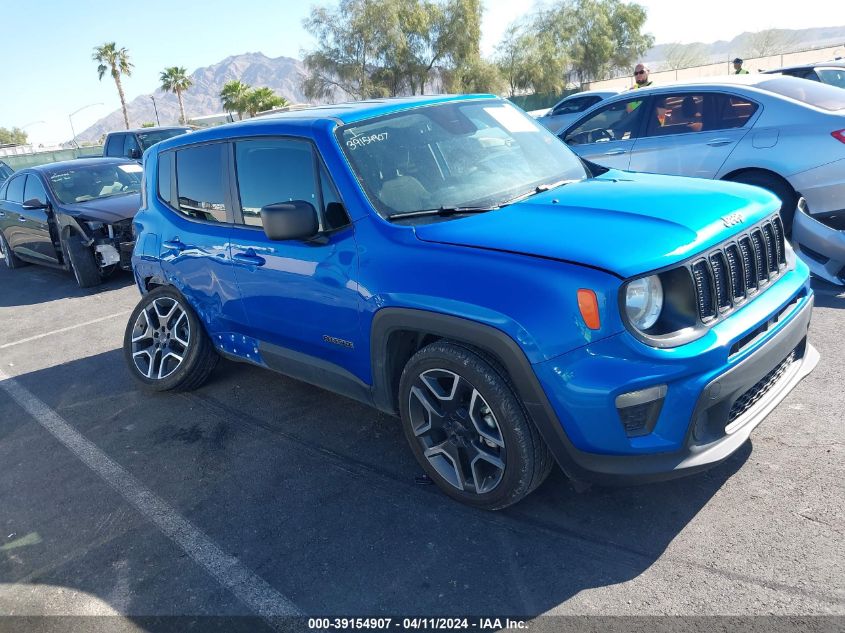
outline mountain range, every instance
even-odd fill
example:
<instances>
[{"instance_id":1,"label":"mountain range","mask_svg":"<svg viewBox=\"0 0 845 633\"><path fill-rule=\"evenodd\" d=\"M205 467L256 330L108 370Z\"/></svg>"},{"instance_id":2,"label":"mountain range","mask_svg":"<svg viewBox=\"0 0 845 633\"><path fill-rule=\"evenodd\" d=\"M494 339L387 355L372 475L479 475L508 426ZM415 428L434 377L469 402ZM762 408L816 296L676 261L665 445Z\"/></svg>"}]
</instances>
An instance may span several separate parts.
<instances>
[{"instance_id":1,"label":"mountain range","mask_svg":"<svg viewBox=\"0 0 845 633\"><path fill-rule=\"evenodd\" d=\"M232 80L239 80L255 87L265 86L292 102L307 102L300 86L305 73L302 61L288 57L271 58L259 52L230 56L215 64L197 69L190 76L194 84L182 95L188 118L222 112L219 94L225 83ZM786 46L786 51L845 44L845 26L812 28L797 30L777 30ZM746 56L753 33L745 32L728 41L723 40L701 45L710 61L724 61L736 56ZM148 95L141 95L129 102L127 106L131 127L140 127L143 123L156 122L156 117L153 102ZM109 131L122 129L124 125L121 110L116 110L77 135L79 141L95 141ZM154 95L160 123L164 125L177 125L179 118L178 102L175 95L158 91ZM649 50L643 59L656 67L665 60L667 49L672 44L660 44Z\"/></svg>"},{"instance_id":2,"label":"mountain range","mask_svg":"<svg viewBox=\"0 0 845 633\"><path fill-rule=\"evenodd\" d=\"M187 118L223 112L219 94L225 84L235 79L256 87L269 87L278 95L293 103L306 101L300 87L304 68L301 61L290 57L270 58L259 52L230 56L215 64L197 69L190 75L193 85L182 95ZM157 91L153 95L155 99L155 106L149 95L138 96L127 103L130 127L140 127L143 123L156 122L155 107L161 125L174 125L178 123L180 112L176 95ZM121 110L116 110L78 134L77 141L96 141L107 132L125 128Z\"/></svg>"}]
</instances>

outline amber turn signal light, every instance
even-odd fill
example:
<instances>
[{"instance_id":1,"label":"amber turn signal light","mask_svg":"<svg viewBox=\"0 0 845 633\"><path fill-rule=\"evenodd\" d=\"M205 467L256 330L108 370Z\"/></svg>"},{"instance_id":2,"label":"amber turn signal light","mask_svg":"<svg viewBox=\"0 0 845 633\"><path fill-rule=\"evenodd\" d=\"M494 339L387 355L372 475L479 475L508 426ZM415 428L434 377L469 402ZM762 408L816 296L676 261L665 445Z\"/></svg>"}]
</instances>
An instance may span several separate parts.
<instances>
[{"instance_id":1,"label":"amber turn signal light","mask_svg":"<svg viewBox=\"0 0 845 633\"><path fill-rule=\"evenodd\" d=\"M577 292L578 306L582 317L587 327L593 330L598 330L601 326L597 298L595 292L589 289L579 289Z\"/></svg>"}]
</instances>

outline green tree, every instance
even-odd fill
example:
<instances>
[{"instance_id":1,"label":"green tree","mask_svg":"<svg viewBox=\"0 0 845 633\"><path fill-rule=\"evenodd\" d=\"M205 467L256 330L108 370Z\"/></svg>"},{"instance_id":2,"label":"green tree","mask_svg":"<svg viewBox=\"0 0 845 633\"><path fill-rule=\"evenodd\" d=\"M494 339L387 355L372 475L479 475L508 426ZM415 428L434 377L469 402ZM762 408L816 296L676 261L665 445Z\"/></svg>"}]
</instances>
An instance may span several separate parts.
<instances>
[{"instance_id":1,"label":"green tree","mask_svg":"<svg viewBox=\"0 0 845 633\"><path fill-rule=\"evenodd\" d=\"M149 128L156 127L156 124L152 122L144 122L141 124L141 128Z\"/></svg>"},{"instance_id":2,"label":"green tree","mask_svg":"<svg viewBox=\"0 0 845 633\"><path fill-rule=\"evenodd\" d=\"M282 107L288 105L288 101L284 98L277 95L269 88L265 87L261 87L249 91L246 96L246 110L252 118L259 112L269 110L275 107Z\"/></svg>"},{"instance_id":3,"label":"green tree","mask_svg":"<svg viewBox=\"0 0 845 633\"><path fill-rule=\"evenodd\" d=\"M7 144L22 145L27 144L28 140L26 132L16 127L9 129L4 127L0 127L0 144Z\"/></svg>"},{"instance_id":4,"label":"green tree","mask_svg":"<svg viewBox=\"0 0 845 633\"><path fill-rule=\"evenodd\" d=\"M241 120L244 114L247 110L247 96L252 88L249 85L237 80L232 80L225 84L219 95L221 99L224 110L228 113L236 112Z\"/></svg>"},{"instance_id":5,"label":"green tree","mask_svg":"<svg viewBox=\"0 0 845 633\"><path fill-rule=\"evenodd\" d=\"M509 96L512 97L531 86L532 65L535 60L537 41L534 35L527 32L524 24L514 23L509 26L505 32L502 41L497 45L494 58L495 63L503 80L507 86Z\"/></svg>"},{"instance_id":6,"label":"green tree","mask_svg":"<svg viewBox=\"0 0 845 633\"><path fill-rule=\"evenodd\" d=\"M187 123L182 94L193 85L192 80L187 76L185 67L167 67L160 75L161 87L161 91L175 93L178 99L181 114L180 121L183 125Z\"/></svg>"},{"instance_id":7,"label":"green tree","mask_svg":"<svg viewBox=\"0 0 845 633\"><path fill-rule=\"evenodd\" d=\"M118 91L124 118L126 129L129 129L129 122L127 109L121 81L121 75L130 76L133 65L129 60L128 52L126 48L122 47L118 49L115 42L110 42L94 48L94 52L92 56L93 61L98 62L98 73L100 81L108 70L115 82Z\"/></svg>"}]
</instances>

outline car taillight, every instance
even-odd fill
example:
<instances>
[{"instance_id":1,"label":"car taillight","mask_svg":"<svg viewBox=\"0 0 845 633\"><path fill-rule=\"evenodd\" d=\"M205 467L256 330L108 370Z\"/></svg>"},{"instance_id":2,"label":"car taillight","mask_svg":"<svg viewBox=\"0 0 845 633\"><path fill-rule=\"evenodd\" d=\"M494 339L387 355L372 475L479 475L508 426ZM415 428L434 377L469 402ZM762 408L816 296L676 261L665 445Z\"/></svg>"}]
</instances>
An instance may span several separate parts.
<instances>
[{"instance_id":1,"label":"car taillight","mask_svg":"<svg viewBox=\"0 0 845 633\"><path fill-rule=\"evenodd\" d=\"M831 132L831 136L832 136L837 140L843 143L845 143L845 129L835 131Z\"/></svg>"}]
</instances>

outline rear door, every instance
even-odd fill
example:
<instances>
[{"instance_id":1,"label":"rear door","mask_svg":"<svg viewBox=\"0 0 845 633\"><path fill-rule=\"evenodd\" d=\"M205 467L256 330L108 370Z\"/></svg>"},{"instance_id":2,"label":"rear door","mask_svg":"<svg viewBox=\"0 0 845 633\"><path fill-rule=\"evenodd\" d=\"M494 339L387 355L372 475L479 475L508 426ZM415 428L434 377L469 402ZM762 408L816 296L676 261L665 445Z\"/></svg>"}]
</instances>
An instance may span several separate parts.
<instances>
[{"instance_id":1,"label":"rear door","mask_svg":"<svg viewBox=\"0 0 845 633\"><path fill-rule=\"evenodd\" d=\"M680 91L654 96L648 107L644 134L634 144L629 165L632 171L706 178L714 178L719 169L739 142L748 132L759 106L747 98L724 93L710 92Z\"/></svg>"},{"instance_id":2,"label":"rear door","mask_svg":"<svg viewBox=\"0 0 845 633\"><path fill-rule=\"evenodd\" d=\"M214 342L220 347L224 337L233 344L236 333L242 330L245 319L229 256L229 245L233 224L232 203L227 166L229 146L225 141L178 148L158 154L157 194L156 204L164 204L171 212L164 212L159 245L159 259L165 279L180 290L200 316Z\"/></svg>"},{"instance_id":3,"label":"rear door","mask_svg":"<svg viewBox=\"0 0 845 633\"><path fill-rule=\"evenodd\" d=\"M650 101L647 96L637 96L632 92L630 98L618 100L599 108L567 130L561 133L561 137L579 156L609 168L628 169L631 151L642 127L643 115Z\"/></svg>"}]
</instances>

